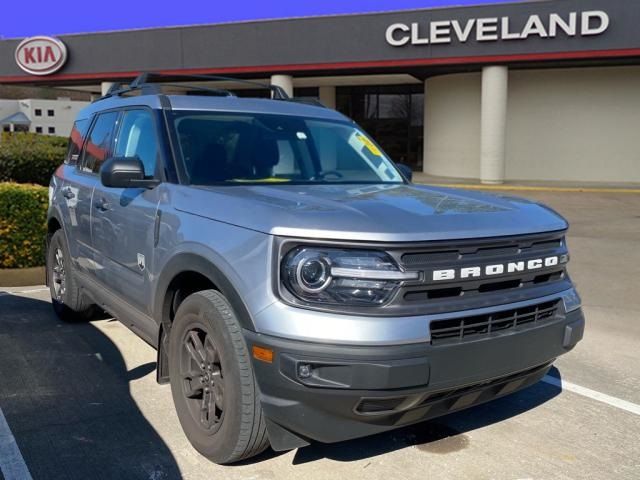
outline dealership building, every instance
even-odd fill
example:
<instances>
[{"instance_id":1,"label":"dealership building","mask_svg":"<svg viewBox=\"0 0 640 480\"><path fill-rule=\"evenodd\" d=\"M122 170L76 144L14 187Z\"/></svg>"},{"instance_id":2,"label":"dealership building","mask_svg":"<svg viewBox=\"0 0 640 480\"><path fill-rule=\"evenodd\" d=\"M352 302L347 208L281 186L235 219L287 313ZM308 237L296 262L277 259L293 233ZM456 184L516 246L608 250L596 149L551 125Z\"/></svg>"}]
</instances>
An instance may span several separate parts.
<instances>
[{"instance_id":1,"label":"dealership building","mask_svg":"<svg viewBox=\"0 0 640 480\"><path fill-rule=\"evenodd\" d=\"M432 176L480 180L489 184L507 181L547 181L625 183L640 183L640 2L627 0L559 0L519 2L473 6L149 29L4 40L0 41L0 83L48 86L84 90L100 96L114 82L128 83L142 71L172 74L216 74L272 82L295 96L313 98L350 116L375 137L393 159ZM245 90L238 84L226 84L239 95L266 95L261 91Z\"/></svg>"}]
</instances>

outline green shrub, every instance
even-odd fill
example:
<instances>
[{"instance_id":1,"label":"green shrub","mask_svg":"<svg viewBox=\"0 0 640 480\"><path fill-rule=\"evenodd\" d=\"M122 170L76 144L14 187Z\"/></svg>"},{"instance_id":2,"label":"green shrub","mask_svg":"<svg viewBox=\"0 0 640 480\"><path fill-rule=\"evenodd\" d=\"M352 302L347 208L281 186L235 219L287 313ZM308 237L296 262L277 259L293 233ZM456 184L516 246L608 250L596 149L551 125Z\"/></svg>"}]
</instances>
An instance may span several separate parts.
<instances>
[{"instance_id":1,"label":"green shrub","mask_svg":"<svg viewBox=\"0 0 640 480\"><path fill-rule=\"evenodd\" d=\"M30 133L16 133L10 134L4 133L0 142L0 181L48 185L52 174L59 165L63 163L67 147L67 139L63 137L48 136Z\"/></svg>"},{"instance_id":2,"label":"green shrub","mask_svg":"<svg viewBox=\"0 0 640 480\"><path fill-rule=\"evenodd\" d=\"M36 185L0 183L0 268L23 268L41 266L45 264L45 238L47 231L46 222L48 203L48 188Z\"/></svg>"}]
</instances>

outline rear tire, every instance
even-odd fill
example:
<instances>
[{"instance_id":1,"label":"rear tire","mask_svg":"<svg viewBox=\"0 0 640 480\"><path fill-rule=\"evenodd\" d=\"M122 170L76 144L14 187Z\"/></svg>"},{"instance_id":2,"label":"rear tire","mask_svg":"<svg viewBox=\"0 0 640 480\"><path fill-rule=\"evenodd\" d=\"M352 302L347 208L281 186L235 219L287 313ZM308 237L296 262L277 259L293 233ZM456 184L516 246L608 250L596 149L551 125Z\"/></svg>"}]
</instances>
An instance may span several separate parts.
<instances>
[{"instance_id":1,"label":"rear tire","mask_svg":"<svg viewBox=\"0 0 640 480\"><path fill-rule=\"evenodd\" d=\"M64 234L62 230L58 230L52 235L47 254L47 276L53 309L59 318L68 322L83 321L90 320L100 310L82 294L75 277L71 259Z\"/></svg>"},{"instance_id":2,"label":"rear tire","mask_svg":"<svg viewBox=\"0 0 640 480\"><path fill-rule=\"evenodd\" d=\"M257 386L248 351L238 320L226 298L214 289L195 293L186 298L179 307L170 333L169 348L169 368L172 393L179 420L187 438L197 451L214 462L220 464L230 464L257 455L266 449L269 444Z\"/></svg>"}]
</instances>

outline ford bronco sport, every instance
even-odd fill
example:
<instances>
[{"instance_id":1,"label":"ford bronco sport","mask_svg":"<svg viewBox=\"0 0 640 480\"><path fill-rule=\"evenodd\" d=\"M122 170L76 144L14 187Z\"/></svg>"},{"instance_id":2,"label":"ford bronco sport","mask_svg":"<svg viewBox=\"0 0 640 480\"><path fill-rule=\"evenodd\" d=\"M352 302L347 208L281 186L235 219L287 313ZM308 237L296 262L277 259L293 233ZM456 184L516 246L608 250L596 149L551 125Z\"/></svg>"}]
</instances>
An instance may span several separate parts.
<instances>
[{"instance_id":1,"label":"ford bronco sport","mask_svg":"<svg viewBox=\"0 0 640 480\"><path fill-rule=\"evenodd\" d=\"M88 319L97 308L107 311L158 350L157 380L170 385L179 420L188 439L199 452L217 463L230 463L261 453L269 444L276 450L295 449L314 441L330 443L374 434L480 404L534 384L544 376L556 358L573 348L583 335L584 323L580 299L567 273L566 220L547 207L527 200L411 184L407 169L393 163L366 133L337 111L288 98L280 88L271 87L273 99L239 98L224 90L199 87L174 95L146 74L127 87L117 87L79 113L71 134L68 156L51 180L48 222L48 278L54 311L64 320Z\"/></svg>"}]
</instances>

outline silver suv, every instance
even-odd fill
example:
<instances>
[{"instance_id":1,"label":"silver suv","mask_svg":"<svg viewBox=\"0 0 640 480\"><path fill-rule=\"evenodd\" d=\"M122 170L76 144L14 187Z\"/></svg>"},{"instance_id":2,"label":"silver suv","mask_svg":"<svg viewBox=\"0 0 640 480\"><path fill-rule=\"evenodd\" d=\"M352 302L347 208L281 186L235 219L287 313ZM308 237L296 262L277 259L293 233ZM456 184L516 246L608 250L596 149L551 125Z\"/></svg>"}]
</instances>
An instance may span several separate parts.
<instances>
[{"instance_id":1,"label":"silver suv","mask_svg":"<svg viewBox=\"0 0 640 480\"><path fill-rule=\"evenodd\" d=\"M65 320L88 319L99 308L110 313L158 350L157 380L169 384L184 433L199 452L218 463L230 463L258 454L270 445L277 451L305 446L313 441L335 442L373 434L467 408L532 385L545 375L556 358L573 348L583 335L584 321L579 298L567 273L566 221L550 209L530 201L410 184L410 172L391 161L371 138L353 122L329 108L297 102L272 86L273 99L242 99L222 90L202 87L180 94L164 94L164 86L143 75L127 88L116 88L81 112L72 131L67 159L52 177L48 223L48 277L54 310Z\"/></svg>"}]
</instances>

